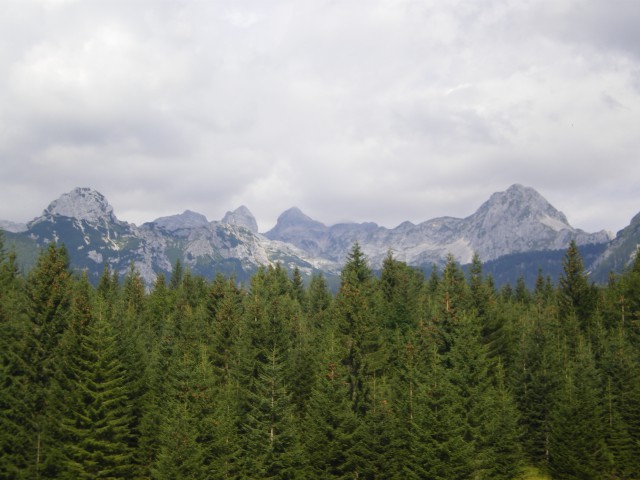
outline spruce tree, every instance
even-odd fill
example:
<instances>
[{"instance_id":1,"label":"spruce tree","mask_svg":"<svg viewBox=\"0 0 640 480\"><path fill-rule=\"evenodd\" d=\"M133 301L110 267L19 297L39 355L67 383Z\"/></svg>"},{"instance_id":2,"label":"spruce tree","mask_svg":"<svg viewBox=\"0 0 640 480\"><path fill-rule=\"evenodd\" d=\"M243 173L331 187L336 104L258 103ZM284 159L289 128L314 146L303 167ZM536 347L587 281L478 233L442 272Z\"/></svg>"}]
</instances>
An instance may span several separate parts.
<instances>
[{"instance_id":1,"label":"spruce tree","mask_svg":"<svg viewBox=\"0 0 640 480\"><path fill-rule=\"evenodd\" d=\"M71 298L71 276L68 266L69 262L66 248L52 243L41 253L34 269L29 273L25 287L27 300L27 313L29 322L21 356L26 369L22 382L29 384L29 393L25 398L25 412L27 416L24 420L30 431L31 439L27 456L29 464L25 470L26 475L35 478L39 477L56 476L59 466L60 449L54 440L53 428L55 421L48 401L49 391L55 370L59 343L67 324Z\"/></svg>"},{"instance_id":2,"label":"spruce tree","mask_svg":"<svg viewBox=\"0 0 640 480\"><path fill-rule=\"evenodd\" d=\"M343 338L346 353L341 363L346 366L348 373L349 396L354 412L362 417L373 407L374 379L379 378L383 371L385 352L378 314L380 309L374 286L373 274L364 255L356 242L341 273L341 285L336 300L337 313L339 317L339 328Z\"/></svg>"},{"instance_id":3,"label":"spruce tree","mask_svg":"<svg viewBox=\"0 0 640 480\"><path fill-rule=\"evenodd\" d=\"M203 435L207 435L207 440L211 441L209 435L215 434L212 430L213 381L206 357L201 357L201 350L197 344L192 343L192 338L183 337L178 339L166 374L168 378L165 387L165 391L160 400L160 408L163 413L160 418L160 426L157 436L158 448L152 471L154 477L159 479L182 478L206 478L207 467L205 463L206 449Z\"/></svg>"},{"instance_id":4,"label":"spruce tree","mask_svg":"<svg viewBox=\"0 0 640 480\"><path fill-rule=\"evenodd\" d=\"M471 308L471 299L468 286L461 269L453 255L449 254L440 280L435 294L436 302L433 313L438 339L439 347L441 353L446 353L451 349L453 342L453 337L461 318Z\"/></svg>"},{"instance_id":5,"label":"spruce tree","mask_svg":"<svg viewBox=\"0 0 640 480\"><path fill-rule=\"evenodd\" d=\"M588 282L587 276L579 250L575 241L572 241L565 255L563 263L563 273L559 280L559 309L560 317L564 319L574 316L578 321L580 325L584 328L587 324L594 307L594 293Z\"/></svg>"},{"instance_id":6,"label":"spruce tree","mask_svg":"<svg viewBox=\"0 0 640 480\"><path fill-rule=\"evenodd\" d=\"M520 415L513 395L506 383L505 372L500 360L495 368L494 385L485 394L484 398L479 400L486 410L481 434L484 449L483 468L483 476L487 478L509 480L517 477L525 459L522 444L523 429L520 424Z\"/></svg>"},{"instance_id":7,"label":"spruce tree","mask_svg":"<svg viewBox=\"0 0 640 480\"><path fill-rule=\"evenodd\" d=\"M606 440L609 454L609 472L612 477L627 478L636 478L640 476L640 445L637 440L640 436L640 367L637 352L620 329L615 329L610 332L607 343L607 347L602 359L602 364L604 399Z\"/></svg>"},{"instance_id":8,"label":"spruce tree","mask_svg":"<svg viewBox=\"0 0 640 480\"><path fill-rule=\"evenodd\" d=\"M619 322L615 322L616 326L619 323L631 342L636 349L640 348L640 248L636 252L635 257L629 269L622 274L618 286L614 289L619 303L618 309L619 313Z\"/></svg>"},{"instance_id":9,"label":"spruce tree","mask_svg":"<svg viewBox=\"0 0 640 480\"><path fill-rule=\"evenodd\" d=\"M212 283L208 296L206 305L208 316L208 321L211 325L212 336L210 346L211 365L216 375L218 385L226 387L232 383L232 373L237 367L237 359L235 355L243 311L243 292L235 286L232 279L227 280L219 273Z\"/></svg>"},{"instance_id":10,"label":"spruce tree","mask_svg":"<svg viewBox=\"0 0 640 480\"><path fill-rule=\"evenodd\" d=\"M424 276L404 263L394 259L390 251L383 262L379 285L382 294L383 304L384 325L391 331L398 331L405 332L411 328L415 328L423 313L421 306L423 296Z\"/></svg>"},{"instance_id":11,"label":"spruce tree","mask_svg":"<svg viewBox=\"0 0 640 480\"><path fill-rule=\"evenodd\" d=\"M530 461L544 470L548 468L550 449L550 438L555 400L561 378L562 353L553 318L548 311L529 310L527 314L521 314L517 325L519 336L511 374L516 399L521 415L521 422L524 429L523 443L526 454Z\"/></svg>"},{"instance_id":12,"label":"spruce tree","mask_svg":"<svg viewBox=\"0 0 640 480\"><path fill-rule=\"evenodd\" d=\"M30 323L25 313L26 303L23 279L19 276L14 254L5 252L2 242L4 237L0 230L0 432L0 478L28 478L27 467L32 461L34 451L33 434L31 420L33 415L32 392L29 373L33 367L26 342L31 338Z\"/></svg>"},{"instance_id":13,"label":"spruce tree","mask_svg":"<svg viewBox=\"0 0 640 480\"><path fill-rule=\"evenodd\" d=\"M344 478L351 473L349 462L349 457L358 439L356 432L358 425L358 421L350 406L346 389L343 381L345 372L339 371L345 369L339 363L329 362L322 373L318 377L310 399L306 418L303 424L303 438L308 466L308 478Z\"/></svg>"},{"instance_id":14,"label":"spruce tree","mask_svg":"<svg viewBox=\"0 0 640 480\"><path fill-rule=\"evenodd\" d=\"M482 318L486 316L490 307L492 292L491 290L485 281L483 274L483 267L478 252L474 253L469 271L469 286L472 304L473 307L477 315Z\"/></svg>"},{"instance_id":15,"label":"spruce tree","mask_svg":"<svg viewBox=\"0 0 640 480\"><path fill-rule=\"evenodd\" d=\"M560 478L585 479L599 479L606 467L607 446L605 440L606 417L603 402L604 398L600 373L597 369L589 345L583 338L579 338L577 351L573 357L567 358L563 381L558 391L552 417L550 440L550 460L549 464L552 474Z\"/></svg>"},{"instance_id":16,"label":"spruce tree","mask_svg":"<svg viewBox=\"0 0 640 480\"><path fill-rule=\"evenodd\" d=\"M295 313L297 303L290 296L290 282L281 265L275 267L261 268L252 279L250 292L247 300L238 343L238 357L239 367L236 373L238 384L238 427L240 435L242 456L238 466L241 475L268 478L290 478L299 466L301 461L294 413L295 409L290 390L292 379L291 371L286 367L290 366L293 335L291 320Z\"/></svg>"},{"instance_id":17,"label":"spruce tree","mask_svg":"<svg viewBox=\"0 0 640 480\"><path fill-rule=\"evenodd\" d=\"M56 429L59 433L64 457L61 476L69 478L130 478L135 471L133 463L132 436L129 426L131 421L130 391L123 366L119 358L115 334L107 319L101 315L93 316L90 294L91 288L85 275L76 284L71 312L70 327L66 332L56 379L56 388L51 389L57 396L55 402L59 415Z\"/></svg>"}]
</instances>

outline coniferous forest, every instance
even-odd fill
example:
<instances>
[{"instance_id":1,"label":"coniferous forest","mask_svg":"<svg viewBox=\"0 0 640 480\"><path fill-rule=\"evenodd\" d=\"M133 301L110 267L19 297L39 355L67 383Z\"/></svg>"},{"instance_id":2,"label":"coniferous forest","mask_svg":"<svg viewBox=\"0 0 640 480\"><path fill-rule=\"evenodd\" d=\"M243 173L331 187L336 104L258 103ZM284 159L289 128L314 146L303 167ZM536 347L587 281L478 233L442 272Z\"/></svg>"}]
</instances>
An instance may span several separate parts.
<instances>
[{"instance_id":1,"label":"coniferous forest","mask_svg":"<svg viewBox=\"0 0 640 480\"><path fill-rule=\"evenodd\" d=\"M170 278L159 277L148 290L134 267L121 279L106 267L97 287L69 269L65 246L49 245L30 272L21 274L14 255L0 244L0 478L297 479L515 479L529 466L558 479L640 479L640 256L629 270L600 287L590 283L575 243L565 253L562 275L552 279L539 272L535 288L529 290L522 279L497 290L476 256L466 275L452 256L428 277L389 255L376 275L356 243L345 263L338 291L333 295L320 274L305 283L299 271L288 272L283 266L261 267L246 286L221 275L210 282L191 274L177 262Z\"/></svg>"}]
</instances>

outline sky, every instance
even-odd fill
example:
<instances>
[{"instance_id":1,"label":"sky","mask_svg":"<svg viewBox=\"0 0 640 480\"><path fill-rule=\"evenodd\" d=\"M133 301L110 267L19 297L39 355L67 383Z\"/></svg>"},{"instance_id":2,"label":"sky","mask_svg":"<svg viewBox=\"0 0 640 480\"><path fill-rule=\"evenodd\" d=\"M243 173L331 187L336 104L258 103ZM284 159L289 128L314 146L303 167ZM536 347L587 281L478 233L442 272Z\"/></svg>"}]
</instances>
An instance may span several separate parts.
<instances>
[{"instance_id":1,"label":"sky","mask_svg":"<svg viewBox=\"0 0 640 480\"><path fill-rule=\"evenodd\" d=\"M640 210L640 18L638 0L284 0L0 0L0 219L25 222L37 216L54 199L78 186L95 188L107 197L119 219L138 224L191 209L215 221L242 204L252 210L263 233L272 227L280 213L293 206L327 225L345 221L372 221L391 229L406 220L417 223L441 216L467 217L494 193L517 183L535 188L578 229L618 231Z\"/></svg>"}]
</instances>

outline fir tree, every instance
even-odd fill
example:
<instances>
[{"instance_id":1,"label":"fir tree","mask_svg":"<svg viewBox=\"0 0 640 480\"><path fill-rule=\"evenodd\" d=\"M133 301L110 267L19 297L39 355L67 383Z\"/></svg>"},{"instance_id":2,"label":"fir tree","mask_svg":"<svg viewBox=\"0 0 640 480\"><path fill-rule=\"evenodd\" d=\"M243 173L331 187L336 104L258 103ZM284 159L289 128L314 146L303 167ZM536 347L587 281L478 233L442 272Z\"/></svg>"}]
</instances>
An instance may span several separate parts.
<instances>
[{"instance_id":1,"label":"fir tree","mask_svg":"<svg viewBox=\"0 0 640 480\"><path fill-rule=\"evenodd\" d=\"M394 259L390 251L383 262L380 278L379 287L382 293L384 314L384 325L392 331L399 330L403 332L415 327L423 314L421 306L422 290L424 283L424 277L407 265Z\"/></svg>"},{"instance_id":2,"label":"fir tree","mask_svg":"<svg viewBox=\"0 0 640 480\"><path fill-rule=\"evenodd\" d=\"M360 439L359 422L351 407L348 394L346 381L347 375L346 369L337 361L330 361L332 355L326 351L322 358L327 362L320 366L319 374L308 404L307 415L303 424L303 442L308 465L306 472L308 478L348 478L354 474L352 461L353 451Z\"/></svg>"},{"instance_id":3,"label":"fir tree","mask_svg":"<svg viewBox=\"0 0 640 480\"><path fill-rule=\"evenodd\" d=\"M470 309L470 298L468 286L463 273L452 254L447 256L447 262L444 269L435 295L436 301L434 315L434 319L437 324L437 330L440 352L445 354L451 349L454 335L460 319Z\"/></svg>"},{"instance_id":4,"label":"fir tree","mask_svg":"<svg viewBox=\"0 0 640 480\"><path fill-rule=\"evenodd\" d=\"M129 426L131 420L130 391L127 385L125 371L119 359L115 335L107 319L101 316L94 317L91 311L90 288L86 276L77 283L72 309L71 327L68 331L63 357L57 379L58 407L60 414L57 426L65 458L62 475L71 478L130 478L135 470L133 465L132 436Z\"/></svg>"},{"instance_id":5,"label":"fir tree","mask_svg":"<svg viewBox=\"0 0 640 480\"><path fill-rule=\"evenodd\" d=\"M25 311L26 299L24 293L24 283L18 272L14 253L6 254L2 243L3 235L0 230L0 432L0 478L29 478L26 467L31 464L35 450L32 425L33 411L33 389L30 382L32 366L27 343L31 336L30 323Z\"/></svg>"},{"instance_id":6,"label":"fir tree","mask_svg":"<svg viewBox=\"0 0 640 480\"><path fill-rule=\"evenodd\" d=\"M482 438L485 449L483 471L484 477L498 480L500 479L509 480L517 477L525 459L522 444L523 429L520 424L520 415L513 395L507 386L504 369L501 362L498 362L494 377L494 385L487 393L481 402L486 408L482 430Z\"/></svg>"},{"instance_id":7,"label":"fir tree","mask_svg":"<svg viewBox=\"0 0 640 480\"><path fill-rule=\"evenodd\" d=\"M588 479L600 479L606 467L606 455L605 428L606 424L603 398L602 383L595 365L589 346L583 339L579 339L578 346L575 357L568 359L563 382L559 390L552 416L552 425L550 439L550 468L552 473L559 478Z\"/></svg>"},{"instance_id":8,"label":"fir tree","mask_svg":"<svg viewBox=\"0 0 640 480\"><path fill-rule=\"evenodd\" d=\"M284 270L278 265L274 267L262 268L252 279L251 288L240 333L238 348L239 368L237 372L239 385L238 412L239 430L243 455L238 466L242 475L248 475L266 478L290 478L301 462L294 413L294 405L289 388L291 373L287 368L291 359L292 337L291 320L294 314L296 302L290 297L290 282Z\"/></svg>"},{"instance_id":9,"label":"fir tree","mask_svg":"<svg viewBox=\"0 0 640 480\"><path fill-rule=\"evenodd\" d=\"M60 451L54 440L53 426L55 421L48 400L56 362L59 343L67 325L71 294L71 283L67 252L64 246L50 244L46 250L41 253L34 269L30 272L26 282L27 312L29 323L21 355L25 369L23 381L28 384L29 394L25 397L24 411L27 417L22 420L30 431L31 439L28 452L25 451L29 464L23 472L32 478L56 476L59 466Z\"/></svg>"},{"instance_id":10,"label":"fir tree","mask_svg":"<svg viewBox=\"0 0 640 480\"><path fill-rule=\"evenodd\" d=\"M339 317L339 325L345 347L345 355L341 363L346 366L348 373L349 396L354 412L362 417L371 409L374 392L374 378L381 376L385 352L383 346L378 313L380 309L375 295L373 274L357 242L349 255L341 276L341 286L336 299L336 306Z\"/></svg>"},{"instance_id":11,"label":"fir tree","mask_svg":"<svg viewBox=\"0 0 640 480\"><path fill-rule=\"evenodd\" d=\"M594 293L589 284L580 253L575 242L576 241L572 241L565 255L563 266L563 273L560 278L559 283L559 311L561 318L565 319L570 317L575 316L580 324L585 327L593 310L594 304Z\"/></svg>"}]
</instances>

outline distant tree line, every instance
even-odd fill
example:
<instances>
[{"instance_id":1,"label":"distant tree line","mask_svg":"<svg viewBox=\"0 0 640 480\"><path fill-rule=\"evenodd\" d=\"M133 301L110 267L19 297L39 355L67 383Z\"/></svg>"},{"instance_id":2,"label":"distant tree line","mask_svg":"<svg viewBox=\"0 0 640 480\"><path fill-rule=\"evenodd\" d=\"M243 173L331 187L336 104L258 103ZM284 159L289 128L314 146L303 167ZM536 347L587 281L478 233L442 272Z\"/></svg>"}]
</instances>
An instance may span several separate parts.
<instances>
[{"instance_id":1,"label":"distant tree line","mask_svg":"<svg viewBox=\"0 0 640 480\"><path fill-rule=\"evenodd\" d=\"M388 255L378 276L374 275L358 244L354 245L342 271L339 291L332 295L322 275L314 275L306 285L298 269L289 273L280 265L260 268L245 287L223 274L208 282L177 263L170 278L159 276L149 292L133 266L122 280L107 268L95 288L84 275L71 274L65 248L51 243L28 274L20 274L13 254L4 249L0 240L0 478L34 479L63 478L238 479L242 478L307 479L515 479L529 465L562 479L640 479L640 260L605 286L590 285L575 243L566 252L561 276L555 282L539 273L534 290L520 281L497 290L476 255L466 275L451 255L441 271L434 270L429 277Z\"/></svg>"}]
</instances>

